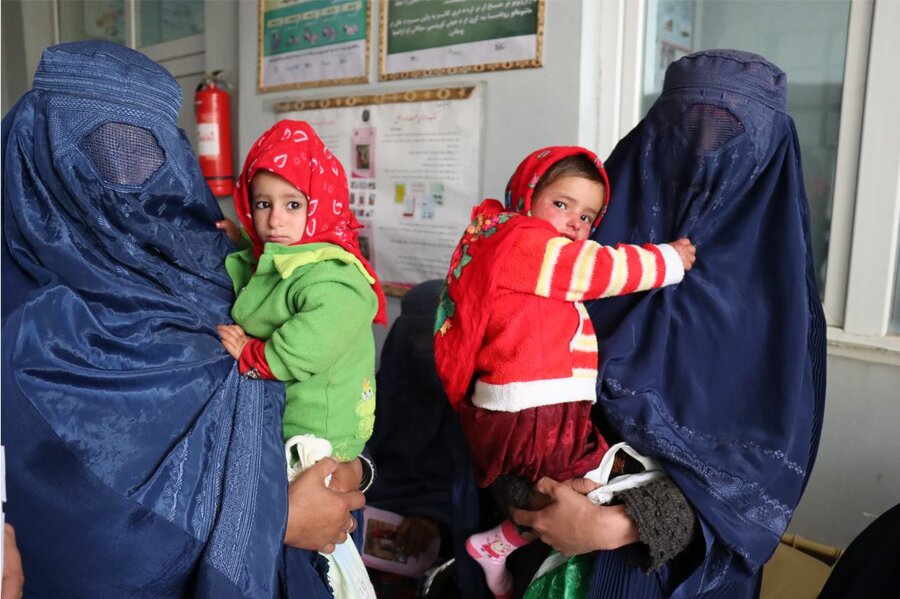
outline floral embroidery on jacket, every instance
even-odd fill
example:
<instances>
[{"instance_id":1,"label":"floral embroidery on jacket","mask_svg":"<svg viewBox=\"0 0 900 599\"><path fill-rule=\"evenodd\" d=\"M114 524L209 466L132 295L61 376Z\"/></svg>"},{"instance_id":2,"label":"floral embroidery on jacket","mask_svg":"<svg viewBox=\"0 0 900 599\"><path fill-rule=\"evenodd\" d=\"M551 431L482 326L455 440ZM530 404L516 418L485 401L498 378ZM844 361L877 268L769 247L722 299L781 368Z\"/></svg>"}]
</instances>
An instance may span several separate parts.
<instances>
[{"instance_id":1,"label":"floral embroidery on jacket","mask_svg":"<svg viewBox=\"0 0 900 599\"><path fill-rule=\"evenodd\" d=\"M455 304L449 294L449 285L454 277L458 281L463 269L472 259L468 251L470 245L480 239L491 237L499 228L517 214L502 212L491 215L479 214L469 225L451 258L450 269L446 282L442 288L435 326L435 333L440 332L443 336L452 325L451 320L455 312Z\"/></svg>"}]
</instances>

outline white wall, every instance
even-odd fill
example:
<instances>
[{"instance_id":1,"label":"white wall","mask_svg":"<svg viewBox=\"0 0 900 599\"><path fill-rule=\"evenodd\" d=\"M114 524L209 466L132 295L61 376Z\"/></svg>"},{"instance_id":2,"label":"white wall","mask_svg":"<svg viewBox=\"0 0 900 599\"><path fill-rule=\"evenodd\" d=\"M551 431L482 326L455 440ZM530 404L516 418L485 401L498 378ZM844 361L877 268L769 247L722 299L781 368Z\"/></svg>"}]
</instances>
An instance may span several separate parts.
<instances>
[{"instance_id":1,"label":"white wall","mask_svg":"<svg viewBox=\"0 0 900 599\"><path fill-rule=\"evenodd\" d=\"M828 360L827 402L821 443L816 465L804 497L790 526L790 531L826 544L844 546L881 513L900 502L900 463L900 367L833 355Z\"/></svg>"}]
</instances>

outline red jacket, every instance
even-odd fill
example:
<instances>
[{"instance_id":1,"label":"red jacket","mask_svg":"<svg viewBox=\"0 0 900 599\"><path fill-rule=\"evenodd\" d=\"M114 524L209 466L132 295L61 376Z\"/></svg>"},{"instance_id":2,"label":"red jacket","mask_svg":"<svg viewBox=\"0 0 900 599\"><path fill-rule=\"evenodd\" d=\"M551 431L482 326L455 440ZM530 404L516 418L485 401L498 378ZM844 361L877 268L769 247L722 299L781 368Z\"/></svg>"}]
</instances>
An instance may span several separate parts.
<instances>
[{"instance_id":1,"label":"red jacket","mask_svg":"<svg viewBox=\"0 0 900 599\"><path fill-rule=\"evenodd\" d=\"M636 292L679 282L685 274L678 253L667 244L638 246L621 244L614 248L589 241L572 242L549 228L520 228L498 268L493 296L482 300L490 302L491 312L475 362L473 404L483 409L509 411L580 400L594 401L598 361L596 335L582 301ZM457 305L458 314L465 314L466 306Z\"/></svg>"}]
</instances>

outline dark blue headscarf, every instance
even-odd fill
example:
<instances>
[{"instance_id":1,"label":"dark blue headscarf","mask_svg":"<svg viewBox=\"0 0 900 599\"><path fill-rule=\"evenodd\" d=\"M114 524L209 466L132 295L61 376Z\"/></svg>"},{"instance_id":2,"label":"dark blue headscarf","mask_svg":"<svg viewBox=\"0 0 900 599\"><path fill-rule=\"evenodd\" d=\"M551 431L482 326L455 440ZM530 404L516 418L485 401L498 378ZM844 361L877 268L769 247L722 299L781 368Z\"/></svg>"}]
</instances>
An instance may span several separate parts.
<instances>
[{"instance_id":1,"label":"dark blue headscarf","mask_svg":"<svg viewBox=\"0 0 900 599\"><path fill-rule=\"evenodd\" d=\"M280 420L284 400L280 384L244 381L218 339L214 326L227 320L233 296L222 262L232 248L213 224L221 216L183 133L175 125L181 103L180 87L166 71L136 51L105 42L83 42L47 48L35 76L33 87L2 120L3 337L2 342L2 436L7 458L8 519L16 528L26 574L26 596L135 597L271 597L276 593L286 515L286 493Z\"/></svg>"},{"instance_id":2,"label":"dark blue headscarf","mask_svg":"<svg viewBox=\"0 0 900 599\"><path fill-rule=\"evenodd\" d=\"M735 51L706 51L687 56L668 67L663 92L643 121L617 145L606 164L612 187L611 207L594 238L602 243L666 242L687 235L697 246L697 263L680 285L643 294L597 301L588 307L600 340L601 368L597 392L602 418L642 453L657 457L694 507L702 530L693 548L667 566L659 577L648 577L620 559L620 552L601 552L592 587L594 597L653 596L658 592L675 596L744 597L755 593L758 572L773 552L800 499L815 459L822 419L825 384L825 323L813 272L808 215L796 130L786 110L786 77L782 71L759 56Z\"/></svg>"}]
</instances>

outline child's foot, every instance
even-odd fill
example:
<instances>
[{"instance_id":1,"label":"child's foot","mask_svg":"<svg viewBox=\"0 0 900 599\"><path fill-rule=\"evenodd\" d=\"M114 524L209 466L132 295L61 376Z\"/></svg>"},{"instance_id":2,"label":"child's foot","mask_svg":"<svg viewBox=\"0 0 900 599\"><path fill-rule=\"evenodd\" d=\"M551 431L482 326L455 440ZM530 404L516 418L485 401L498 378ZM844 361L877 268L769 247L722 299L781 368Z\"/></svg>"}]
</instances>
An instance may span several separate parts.
<instances>
[{"instance_id":1,"label":"child's foot","mask_svg":"<svg viewBox=\"0 0 900 599\"><path fill-rule=\"evenodd\" d=\"M484 572L487 585L489 589L496 599L509 599L512 595L513 586L511 577L505 568L506 555L499 557L493 557L485 554L474 545L471 536L466 542L466 549L470 556L480 565Z\"/></svg>"},{"instance_id":2,"label":"child's foot","mask_svg":"<svg viewBox=\"0 0 900 599\"><path fill-rule=\"evenodd\" d=\"M481 567L485 574L487 584L496 599L508 599L512 596L513 588L512 579L506 569L505 564L507 556L518 548L530 542L521 536L512 522L508 520L488 531L476 534L469 537L466 542L466 549L469 554Z\"/></svg>"}]
</instances>

